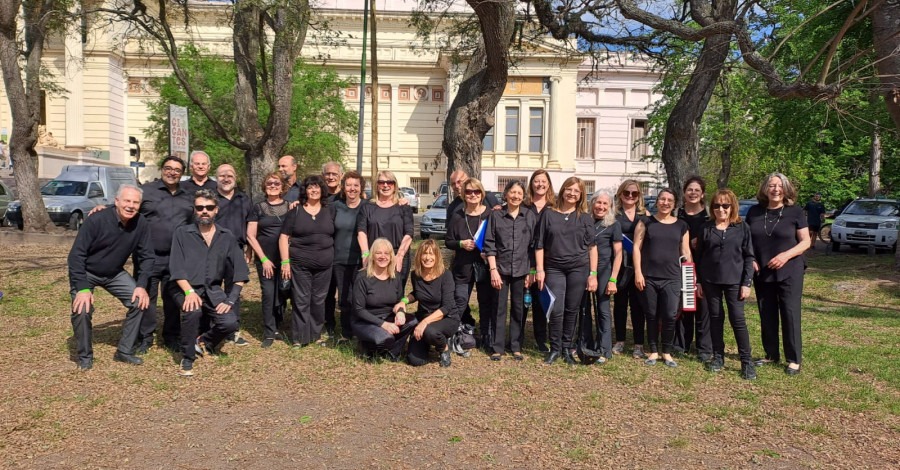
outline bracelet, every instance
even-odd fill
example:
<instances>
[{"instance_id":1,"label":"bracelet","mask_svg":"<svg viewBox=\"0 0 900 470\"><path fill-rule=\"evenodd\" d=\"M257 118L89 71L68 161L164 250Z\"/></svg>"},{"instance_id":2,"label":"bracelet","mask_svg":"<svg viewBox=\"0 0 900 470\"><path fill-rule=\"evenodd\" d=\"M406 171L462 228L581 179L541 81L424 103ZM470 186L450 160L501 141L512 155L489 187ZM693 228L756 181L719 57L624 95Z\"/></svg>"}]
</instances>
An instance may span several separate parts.
<instances>
[{"instance_id":1,"label":"bracelet","mask_svg":"<svg viewBox=\"0 0 900 470\"><path fill-rule=\"evenodd\" d=\"M608 282L617 283L617 279L614 277L610 277Z\"/></svg>"},{"instance_id":2,"label":"bracelet","mask_svg":"<svg viewBox=\"0 0 900 470\"><path fill-rule=\"evenodd\" d=\"M260 259L261 263L269 262L270 261L269 258L264 256Z\"/></svg>"},{"instance_id":3,"label":"bracelet","mask_svg":"<svg viewBox=\"0 0 900 470\"><path fill-rule=\"evenodd\" d=\"M597 271L590 271L589 274L591 276L595 276L597 275Z\"/></svg>"},{"instance_id":4,"label":"bracelet","mask_svg":"<svg viewBox=\"0 0 900 470\"><path fill-rule=\"evenodd\" d=\"M404 305L408 305L410 302L408 298L408 297L405 296L400 299L403 304L404 302Z\"/></svg>"},{"instance_id":5,"label":"bracelet","mask_svg":"<svg viewBox=\"0 0 900 470\"><path fill-rule=\"evenodd\" d=\"M290 263L290 261L288 260L282 260L280 264L283 266L291 264Z\"/></svg>"},{"instance_id":6,"label":"bracelet","mask_svg":"<svg viewBox=\"0 0 900 470\"><path fill-rule=\"evenodd\" d=\"M92 291L88 288L80 290L76 293L80 294L83 293L89 293Z\"/></svg>"},{"instance_id":7,"label":"bracelet","mask_svg":"<svg viewBox=\"0 0 900 470\"><path fill-rule=\"evenodd\" d=\"M187 296L196 292L195 291L194 289L189 289L184 291L185 296Z\"/></svg>"},{"instance_id":8,"label":"bracelet","mask_svg":"<svg viewBox=\"0 0 900 470\"><path fill-rule=\"evenodd\" d=\"M490 271L496 271L497 269L496 267L492 267L491 269L490 267Z\"/></svg>"},{"instance_id":9,"label":"bracelet","mask_svg":"<svg viewBox=\"0 0 900 470\"><path fill-rule=\"evenodd\" d=\"M361 258L366 258L370 256L370 252L368 251L364 251L361 256L363 257Z\"/></svg>"}]
</instances>

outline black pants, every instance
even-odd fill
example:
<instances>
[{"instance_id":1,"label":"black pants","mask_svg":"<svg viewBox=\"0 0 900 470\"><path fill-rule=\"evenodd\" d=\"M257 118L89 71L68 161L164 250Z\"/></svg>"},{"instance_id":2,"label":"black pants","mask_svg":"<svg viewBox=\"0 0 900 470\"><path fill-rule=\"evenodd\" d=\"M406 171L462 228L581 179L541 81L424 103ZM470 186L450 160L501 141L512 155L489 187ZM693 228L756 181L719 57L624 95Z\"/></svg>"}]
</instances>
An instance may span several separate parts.
<instances>
[{"instance_id":1,"label":"black pants","mask_svg":"<svg viewBox=\"0 0 900 470\"><path fill-rule=\"evenodd\" d=\"M342 337L349 339L353 338L353 330L350 322L353 316L352 307L352 291L360 265L348 265L334 264L332 274L332 284L336 286L339 300L341 332ZM326 298L326 329L328 326L328 301L334 297L330 294Z\"/></svg>"},{"instance_id":2,"label":"black pants","mask_svg":"<svg viewBox=\"0 0 900 470\"><path fill-rule=\"evenodd\" d=\"M549 328L550 350L560 352L565 348L570 349L574 348L574 337L577 317L586 288L589 269L587 265L572 267L563 267L559 266L545 267L545 283L556 297L555 304L552 311L548 312L549 322Z\"/></svg>"},{"instance_id":3,"label":"black pants","mask_svg":"<svg viewBox=\"0 0 900 470\"><path fill-rule=\"evenodd\" d=\"M535 281L529 288L532 298L531 308L532 316L532 325L535 342L539 345L545 345L547 341L547 333L548 321L547 316L540 301L540 291ZM527 309L523 312L523 326L527 320L528 312ZM524 329L523 327L522 336L521 344L524 344Z\"/></svg>"},{"instance_id":4,"label":"black pants","mask_svg":"<svg viewBox=\"0 0 900 470\"><path fill-rule=\"evenodd\" d=\"M696 349L699 357L706 359L710 357L713 353L713 347L710 335L710 319L707 304L700 299L697 299L696 306L697 310L692 312L681 310L676 322L675 339L675 350L680 352L689 353L696 334Z\"/></svg>"},{"instance_id":5,"label":"black pants","mask_svg":"<svg viewBox=\"0 0 900 470\"><path fill-rule=\"evenodd\" d=\"M631 317L634 345L643 345L645 341L644 333L645 331L645 316L644 307L641 294L634 285L633 278L633 273L626 282L617 283L617 291L614 295L614 316L615 338L616 342L624 342L626 338L627 321L629 306L631 311Z\"/></svg>"},{"instance_id":6,"label":"black pants","mask_svg":"<svg viewBox=\"0 0 900 470\"><path fill-rule=\"evenodd\" d=\"M157 327L157 301L160 290L162 291L163 313L162 341L165 346L170 347L178 345L180 341L181 303L177 299L180 293L183 299L183 294L176 282L170 280L168 267L169 259L168 255L157 254L154 266L154 273L149 279L148 291L149 297L149 307L142 318L138 340L140 344L150 347L152 343L154 333ZM140 274L135 272L135 279Z\"/></svg>"},{"instance_id":7,"label":"black pants","mask_svg":"<svg viewBox=\"0 0 900 470\"><path fill-rule=\"evenodd\" d=\"M766 357L776 362L780 360L780 354L778 338L780 321L785 357L788 362L800 364L802 360L801 315L801 301L803 286L803 275L798 275L783 281L769 282L755 282L755 288L760 316L762 342Z\"/></svg>"},{"instance_id":8,"label":"black pants","mask_svg":"<svg viewBox=\"0 0 900 470\"><path fill-rule=\"evenodd\" d=\"M262 315L263 325L263 335L264 339L274 339L278 330L283 322L283 315L286 302L285 296L280 287L282 279L278 268L273 268L273 276L270 278L265 278L261 262L257 259L256 266L261 292Z\"/></svg>"},{"instance_id":9,"label":"black pants","mask_svg":"<svg viewBox=\"0 0 900 470\"><path fill-rule=\"evenodd\" d=\"M750 363L752 360L750 340L744 313L744 301L740 299L741 285L726 285L707 283L702 284L704 297L702 301L706 304L709 315L712 347L715 355L723 357L725 348L724 339L724 319L723 302L727 306L729 321L732 327L738 348L741 363Z\"/></svg>"},{"instance_id":10,"label":"black pants","mask_svg":"<svg viewBox=\"0 0 900 470\"><path fill-rule=\"evenodd\" d=\"M681 279L675 280L651 278L645 278L645 287L643 293L648 330L650 352L659 353L658 341L660 337L660 323L662 324L661 335L662 353L671 354L674 350L675 320L680 301L681 285Z\"/></svg>"},{"instance_id":11,"label":"black pants","mask_svg":"<svg viewBox=\"0 0 900 470\"><path fill-rule=\"evenodd\" d=\"M91 286L92 293L95 287L102 287L115 297L128 309L125 318L122 329L122 334L117 347L117 351L126 354L133 354L141 323L145 311L140 309L131 301L136 285L134 280L126 271L122 271L114 277L101 277L87 273L87 279ZM71 321L77 345L77 359L82 362L93 360L92 337L92 319L94 308L93 303L90 308L77 313L71 313ZM77 293L75 286L71 285L71 297L73 302Z\"/></svg>"},{"instance_id":12,"label":"black pants","mask_svg":"<svg viewBox=\"0 0 900 470\"><path fill-rule=\"evenodd\" d=\"M302 267L300 262L293 261L291 265L292 285L292 343L306 345L319 339L325 322L324 306L327 289L332 277L332 266L319 270Z\"/></svg>"},{"instance_id":13,"label":"black pants","mask_svg":"<svg viewBox=\"0 0 900 470\"><path fill-rule=\"evenodd\" d=\"M516 277L501 275L502 285L498 293L497 307L495 311L493 341L493 353L502 354L507 346L506 327L507 305L510 305L509 313L510 319L508 348L513 352L521 352L524 339L524 308L525 276Z\"/></svg>"},{"instance_id":14,"label":"black pants","mask_svg":"<svg viewBox=\"0 0 900 470\"><path fill-rule=\"evenodd\" d=\"M420 366L426 364L428 357L430 347L434 346L437 351L442 352L446 347L449 339L457 330L460 322L452 318L445 317L440 320L430 324L426 327L421 340L417 340L414 336L410 336L407 360L411 366Z\"/></svg>"},{"instance_id":15,"label":"black pants","mask_svg":"<svg viewBox=\"0 0 900 470\"><path fill-rule=\"evenodd\" d=\"M612 358L612 318L610 300L611 297L605 293L605 287L598 287L598 291L593 293L585 293L585 297L583 301L582 331L588 331L584 328L594 327L594 330L591 335L594 343L591 347L596 347L602 356L608 358ZM594 318L591 318L591 310L593 310ZM585 336L583 332L581 336Z\"/></svg>"},{"instance_id":16,"label":"black pants","mask_svg":"<svg viewBox=\"0 0 900 470\"><path fill-rule=\"evenodd\" d=\"M211 304L206 295L201 295L202 303L200 308L190 311L182 311L181 316L181 330L180 345L184 358L191 360L196 360L195 343L198 339L209 347L214 349L221 341L235 333L239 328L238 316L234 308L226 313L220 314L216 312L216 306ZM205 318L210 328L201 335L200 330L201 321ZM182 304L184 300L183 293L180 297Z\"/></svg>"},{"instance_id":17,"label":"black pants","mask_svg":"<svg viewBox=\"0 0 900 470\"><path fill-rule=\"evenodd\" d=\"M463 323L474 325L475 321L469 306L469 300L473 288L476 288L476 296L479 309L479 333L483 339L487 338L487 341L491 342L490 337L493 335L495 318L494 313L496 309L497 295L496 290L491 285L489 280L477 283L474 280L468 283L457 283L454 294L457 307L457 311L461 313ZM485 348L487 345L482 344Z\"/></svg>"},{"instance_id":18,"label":"black pants","mask_svg":"<svg viewBox=\"0 0 900 470\"><path fill-rule=\"evenodd\" d=\"M338 291L338 286L336 278L336 270L337 264L332 269L332 277L325 297L324 312L325 329L330 335L334 333L336 326L336 315L335 317L337 302L336 295Z\"/></svg>"},{"instance_id":19,"label":"black pants","mask_svg":"<svg viewBox=\"0 0 900 470\"><path fill-rule=\"evenodd\" d=\"M364 353L369 354L374 354L385 352L391 354L394 358L398 358L402 355L403 349L409 337L418 323L417 319L410 317L404 325L400 326L400 330L398 334L392 335L378 325L360 321L355 318L352 322L352 326L354 333L358 338L359 344ZM394 322L394 314L391 314L385 321L390 322Z\"/></svg>"}]
</instances>

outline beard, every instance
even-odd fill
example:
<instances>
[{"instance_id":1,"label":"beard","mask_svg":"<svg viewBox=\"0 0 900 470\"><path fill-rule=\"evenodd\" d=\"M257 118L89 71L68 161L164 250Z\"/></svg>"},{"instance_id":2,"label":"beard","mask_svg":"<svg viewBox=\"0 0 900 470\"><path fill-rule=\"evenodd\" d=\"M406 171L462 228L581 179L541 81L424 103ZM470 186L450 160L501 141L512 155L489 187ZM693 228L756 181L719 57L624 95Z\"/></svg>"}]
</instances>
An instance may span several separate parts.
<instances>
[{"instance_id":1,"label":"beard","mask_svg":"<svg viewBox=\"0 0 900 470\"><path fill-rule=\"evenodd\" d=\"M211 226L214 222L214 218L211 216L201 216L195 215L195 220L199 225L204 226Z\"/></svg>"}]
</instances>

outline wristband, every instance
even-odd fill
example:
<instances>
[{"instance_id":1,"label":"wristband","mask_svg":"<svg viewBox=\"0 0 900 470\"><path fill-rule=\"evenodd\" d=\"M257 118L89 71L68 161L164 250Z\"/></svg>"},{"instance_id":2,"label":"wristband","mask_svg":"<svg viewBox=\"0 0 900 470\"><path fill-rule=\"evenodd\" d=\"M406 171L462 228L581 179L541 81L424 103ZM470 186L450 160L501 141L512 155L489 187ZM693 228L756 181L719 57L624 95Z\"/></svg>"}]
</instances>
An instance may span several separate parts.
<instances>
[{"instance_id":1,"label":"wristband","mask_svg":"<svg viewBox=\"0 0 900 470\"><path fill-rule=\"evenodd\" d=\"M529 274L534 275L537 273L536 269L531 269L529 272Z\"/></svg>"},{"instance_id":2,"label":"wristband","mask_svg":"<svg viewBox=\"0 0 900 470\"><path fill-rule=\"evenodd\" d=\"M189 289L184 291L185 296L187 296L191 294L195 293L194 289Z\"/></svg>"},{"instance_id":3,"label":"wristband","mask_svg":"<svg viewBox=\"0 0 900 470\"><path fill-rule=\"evenodd\" d=\"M404 305L408 305L410 302L408 298L408 297L405 296L400 299L403 304L404 302Z\"/></svg>"},{"instance_id":4,"label":"wristband","mask_svg":"<svg viewBox=\"0 0 900 470\"><path fill-rule=\"evenodd\" d=\"M269 262L270 261L269 258L264 256L260 259L261 263Z\"/></svg>"},{"instance_id":5,"label":"wristband","mask_svg":"<svg viewBox=\"0 0 900 470\"><path fill-rule=\"evenodd\" d=\"M288 260L282 260L281 263L282 266L289 265L290 263L290 261Z\"/></svg>"},{"instance_id":6,"label":"wristband","mask_svg":"<svg viewBox=\"0 0 900 470\"><path fill-rule=\"evenodd\" d=\"M617 283L617 279L614 277L610 277L608 282Z\"/></svg>"},{"instance_id":7,"label":"wristband","mask_svg":"<svg viewBox=\"0 0 900 470\"><path fill-rule=\"evenodd\" d=\"M87 289L83 289L78 291L77 293L79 294L84 293L90 293L91 291L88 287Z\"/></svg>"},{"instance_id":8,"label":"wristband","mask_svg":"<svg viewBox=\"0 0 900 470\"><path fill-rule=\"evenodd\" d=\"M363 252L362 253L362 258L366 258L370 256L370 252L369 251L365 251Z\"/></svg>"},{"instance_id":9,"label":"wristband","mask_svg":"<svg viewBox=\"0 0 900 470\"><path fill-rule=\"evenodd\" d=\"M589 274L591 276L595 276L597 275L597 271L590 271Z\"/></svg>"}]
</instances>

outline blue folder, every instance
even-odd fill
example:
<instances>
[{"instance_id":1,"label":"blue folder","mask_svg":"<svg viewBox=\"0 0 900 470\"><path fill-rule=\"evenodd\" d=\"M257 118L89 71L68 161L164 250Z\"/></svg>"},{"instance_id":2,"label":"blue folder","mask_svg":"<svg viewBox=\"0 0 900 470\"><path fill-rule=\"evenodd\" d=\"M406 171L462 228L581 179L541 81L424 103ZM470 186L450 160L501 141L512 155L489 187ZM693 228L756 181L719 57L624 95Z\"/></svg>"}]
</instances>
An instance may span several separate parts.
<instances>
[{"instance_id":1,"label":"blue folder","mask_svg":"<svg viewBox=\"0 0 900 470\"><path fill-rule=\"evenodd\" d=\"M550 315L549 314L554 306L555 305L556 297L549 288L545 281L544 288L540 291L540 301L548 320Z\"/></svg>"},{"instance_id":2,"label":"blue folder","mask_svg":"<svg viewBox=\"0 0 900 470\"><path fill-rule=\"evenodd\" d=\"M632 254L633 252L633 241L629 238L627 236L623 235L622 244L623 248L627 253Z\"/></svg>"},{"instance_id":3,"label":"blue folder","mask_svg":"<svg viewBox=\"0 0 900 470\"><path fill-rule=\"evenodd\" d=\"M487 222L487 218L481 222L477 231L474 236L474 240L477 247L480 251L484 252L484 244Z\"/></svg>"}]
</instances>

